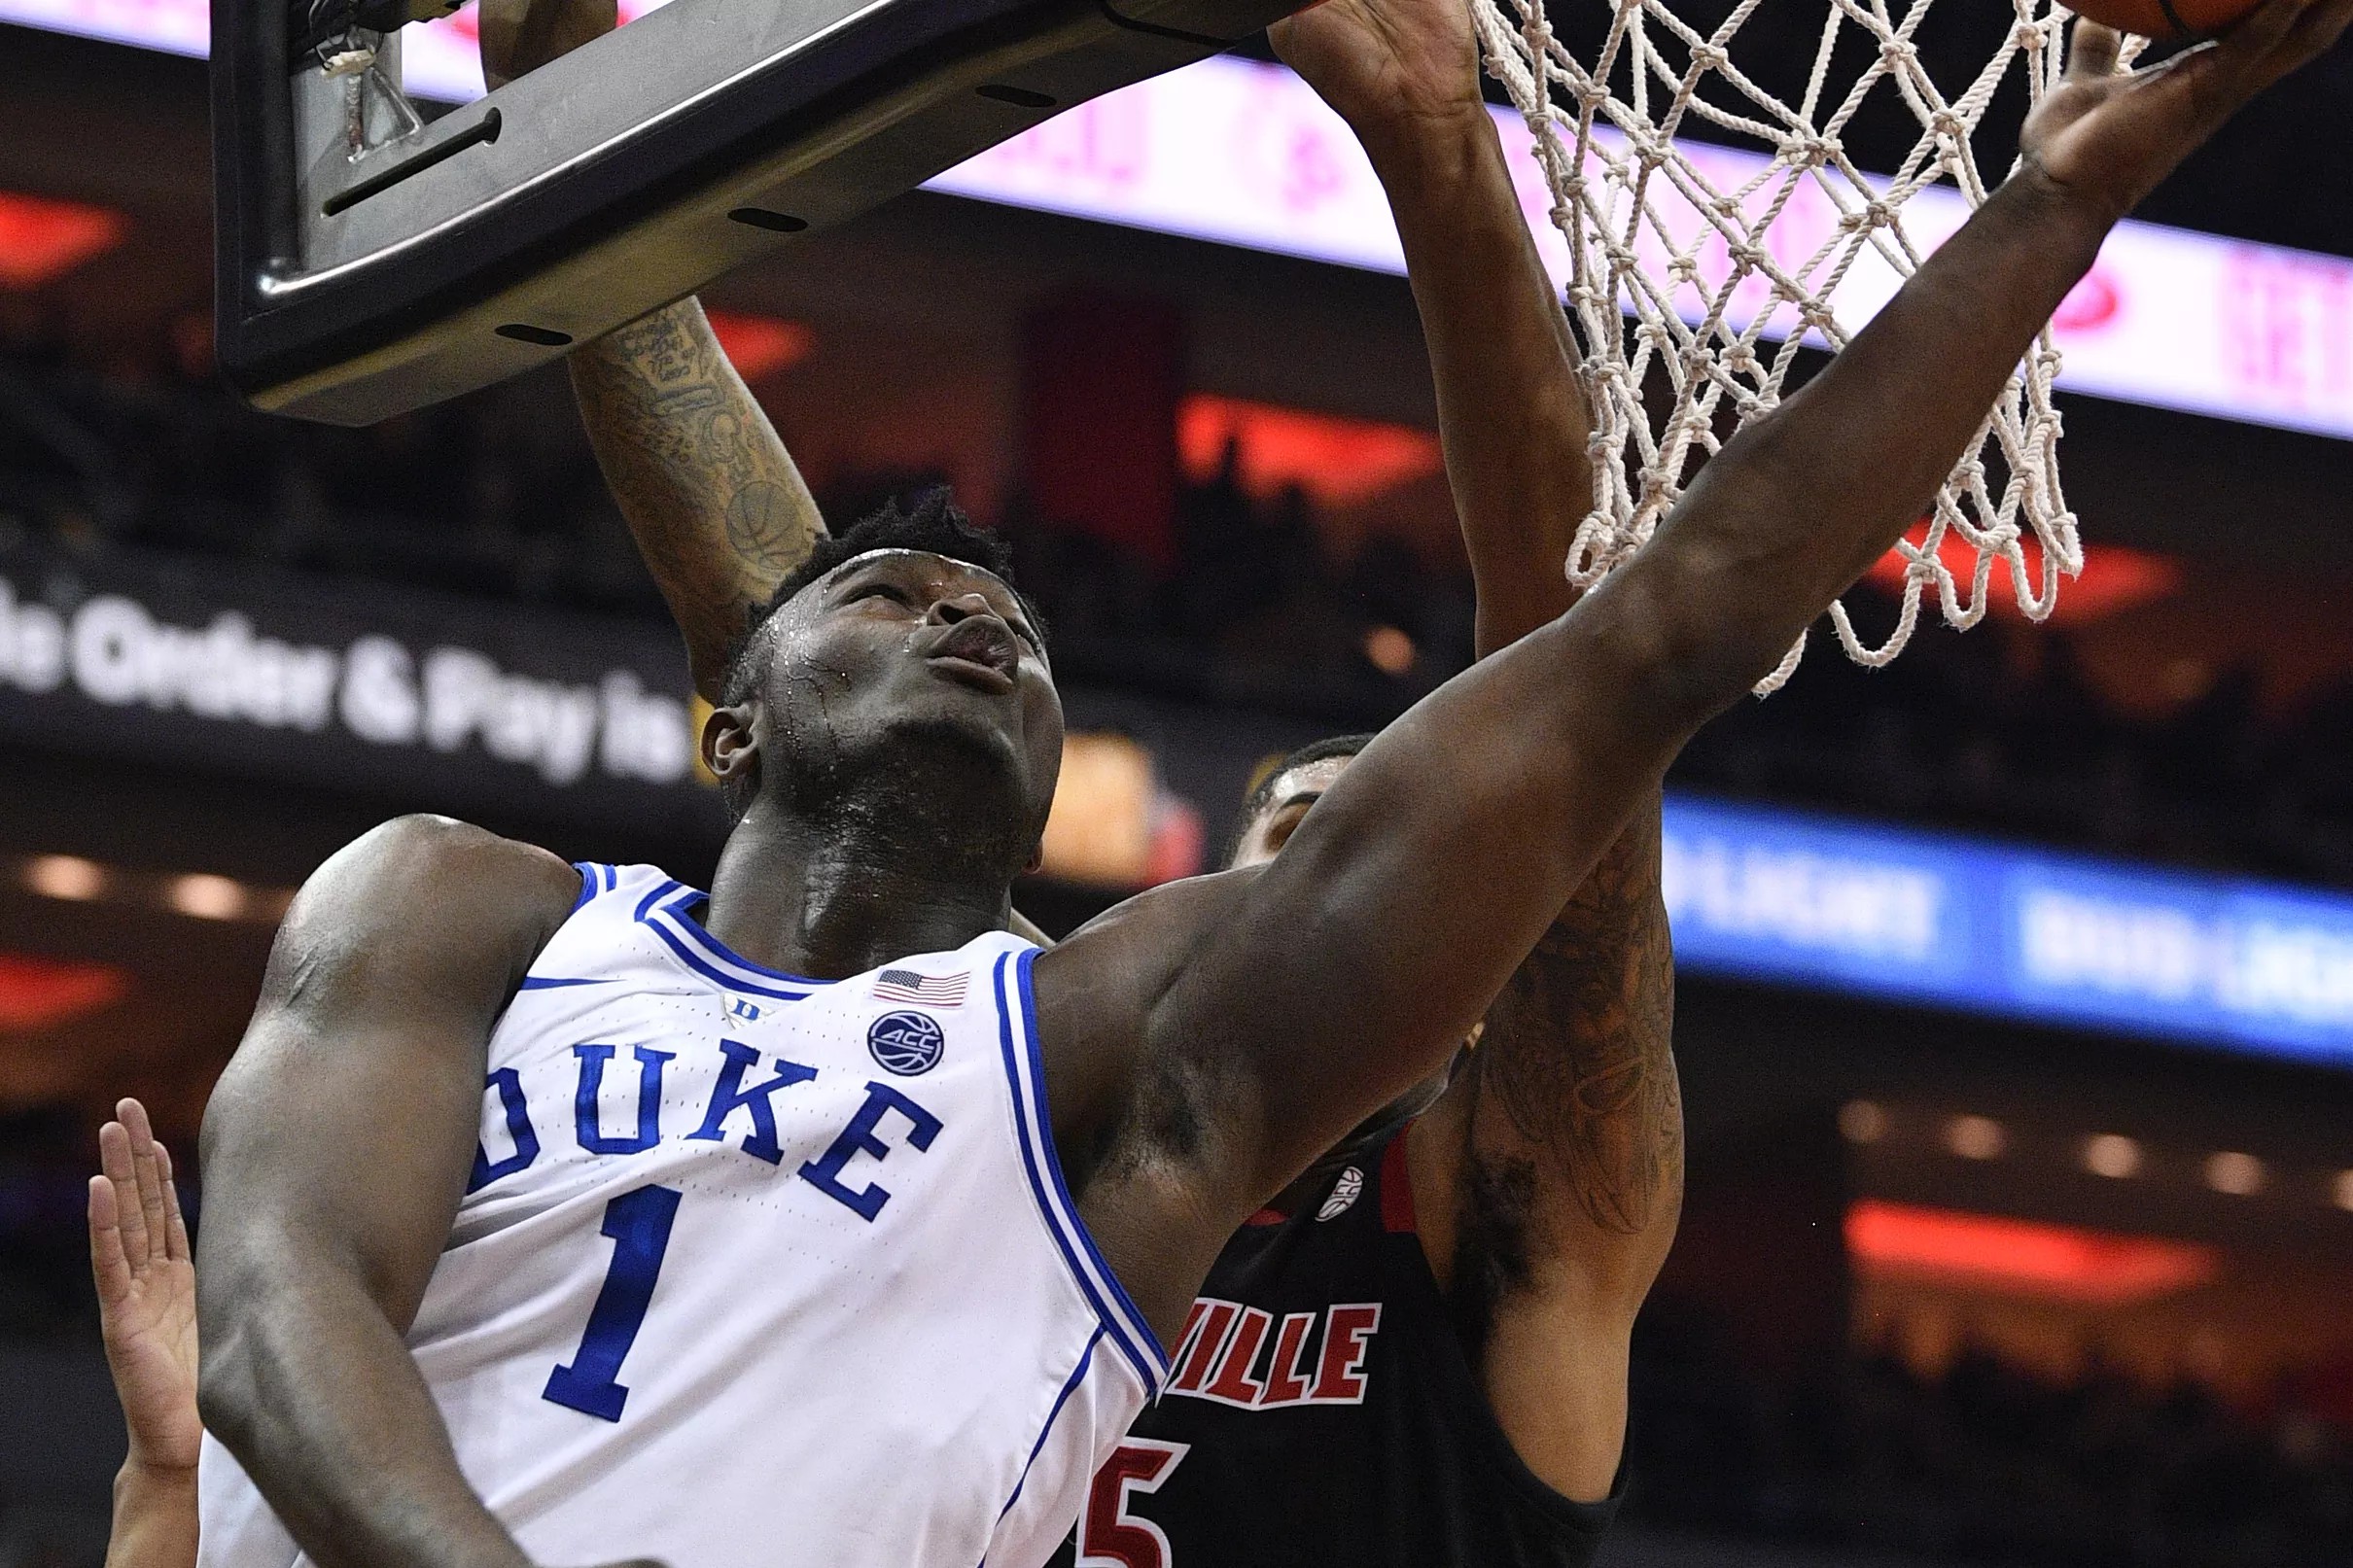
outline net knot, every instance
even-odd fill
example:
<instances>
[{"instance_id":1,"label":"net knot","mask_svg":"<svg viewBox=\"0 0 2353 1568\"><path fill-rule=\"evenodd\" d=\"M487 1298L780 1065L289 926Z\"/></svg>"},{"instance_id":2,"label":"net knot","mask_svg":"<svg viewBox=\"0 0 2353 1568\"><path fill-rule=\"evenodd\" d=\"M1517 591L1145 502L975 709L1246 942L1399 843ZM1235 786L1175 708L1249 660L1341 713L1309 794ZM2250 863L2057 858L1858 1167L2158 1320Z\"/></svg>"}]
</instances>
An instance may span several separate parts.
<instances>
[{"instance_id":1,"label":"net knot","mask_svg":"<svg viewBox=\"0 0 2353 1568\"><path fill-rule=\"evenodd\" d=\"M1840 227L1846 233L1864 232L1893 225L1896 214L1895 207L1883 199L1875 198L1856 210L1843 215Z\"/></svg>"},{"instance_id":2,"label":"net knot","mask_svg":"<svg viewBox=\"0 0 2353 1568\"><path fill-rule=\"evenodd\" d=\"M1784 162L1798 169L1818 168L1828 164L1843 155L1843 142L1838 138L1818 133L1793 135L1784 141L1781 152Z\"/></svg>"}]
</instances>

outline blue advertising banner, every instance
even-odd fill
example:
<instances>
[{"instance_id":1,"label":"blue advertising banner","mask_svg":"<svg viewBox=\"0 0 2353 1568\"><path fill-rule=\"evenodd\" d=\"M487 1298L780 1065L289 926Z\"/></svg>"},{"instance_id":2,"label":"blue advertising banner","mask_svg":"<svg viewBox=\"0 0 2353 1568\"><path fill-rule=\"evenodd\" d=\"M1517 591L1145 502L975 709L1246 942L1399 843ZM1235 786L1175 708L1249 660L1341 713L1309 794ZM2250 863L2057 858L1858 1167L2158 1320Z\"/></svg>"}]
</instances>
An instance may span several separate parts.
<instances>
[{"instance_id":1,"label":"blue advertising banner","mask_svg":"<svg viewBox=\"0 0 2353 1568\"><path fill-rule=\"evenodd\" d=\"M1678 964L1693 973L1795 983L2040 1021L2193 1039L2329 1063L2353 1065L2353 898L1991 844L1953 836L1842 823L1781 809L1738 807L1676 796L1668 802L1664 872Z\"/></svg>"}]
</instances>

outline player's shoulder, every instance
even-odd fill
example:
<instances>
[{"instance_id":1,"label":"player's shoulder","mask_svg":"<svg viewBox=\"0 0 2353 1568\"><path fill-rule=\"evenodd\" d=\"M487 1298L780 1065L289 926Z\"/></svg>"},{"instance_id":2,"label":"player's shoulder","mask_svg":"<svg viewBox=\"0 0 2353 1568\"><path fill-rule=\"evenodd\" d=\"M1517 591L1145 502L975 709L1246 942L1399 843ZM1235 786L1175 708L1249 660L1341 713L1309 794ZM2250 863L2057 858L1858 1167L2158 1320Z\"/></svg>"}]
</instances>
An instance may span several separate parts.
<instances>
[{"instance_id":1,"label":"player's shoulder","mask_svg":"<svg viewBox=\"0 0 2353 1568\"><path fill-rule=\"evenodd\" d=\"M1259 872L1254 866L1162 884L1119 903L1037 957L1034 972L1036 1005L1058 1140L1076 1129L1097 1129L1128 1102L1143 1044L1144 1022L1183 967L1203 934L1216 927Z\"/></svg>"},{"instance_id":2,"label":"player's shoulder","mask_svg":"<svg viewBox=\"0 0 2353 1568\"><path fill-rule=\"evenodd\" d=\"M581 874L554 853L446 816L412 814L389 819L354 841L320 869L339 879L410 881L425 884L455 878L473 891L496 891L522 901L559 902L567 909L578 895Z\"/></svg>"},{"instance_id":3,"label":"player's shoulder","mask_svg":"<svg viewBox=\"0 0 2353 1568\"><path fill-rule=\"evenodd\" d=\"M420 814L393 819L358 838L327 860L307 881L288 913L289 931L315 934L323 928L348 933L393 925L455 942L492 941L501 949L525 940L536 950L578 903L582 878L576 868L547 851L447 817Z\"/></svg>"},{"instance_id":4,"label":"player's shoulder","mask_svg":"<svg viewBox=\"0 0 2353 1568\"><path fill-rule=\"evenodd\" d=\"M1172 975L1182 965L1195 939L1215 927L1264 868L1250 865L1164 883L1122 901L1072 932L1049 955L1060 966L1097 968L1107 965L1129 975Z\"/></svg>"}]
</instances>

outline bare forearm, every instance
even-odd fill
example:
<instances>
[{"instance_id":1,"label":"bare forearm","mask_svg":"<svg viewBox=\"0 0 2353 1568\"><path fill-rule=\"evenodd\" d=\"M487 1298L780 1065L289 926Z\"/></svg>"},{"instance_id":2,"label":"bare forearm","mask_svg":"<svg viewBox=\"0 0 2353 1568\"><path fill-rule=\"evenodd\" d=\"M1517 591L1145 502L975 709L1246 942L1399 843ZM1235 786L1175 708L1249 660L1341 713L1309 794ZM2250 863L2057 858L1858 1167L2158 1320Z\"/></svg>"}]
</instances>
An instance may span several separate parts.
<instances>
[{"instance_id":1,"label":"bare forearm","mask_svg":"<svg viewBox=\"0 0 2353 1568\"><path fill-rule=\"evenodd\" d=\"M218 1352L207 1346L202 1408L208 1427L231 1448L302 1550L324 1568L524 1568L528 1560L466 1481L432 1396L401 1338L358 1281L321 1276L315 1257L304 1268L265 1271L275 1297L260 1294ZM283 1281L291 1275L307 1281L291 1297Z\"/></svg>"},{"instance_id":2,"label":"bare forearm","mask_svg":"<svg viewBox=\"0 0 2353 1568\"><path fill-rule=\"evenodd\" d=\"M112 1522L104 1568L195 1568L198 1535L198 1514L195 1472L190 1468L158 1469L130 1461L119 1473L114 1485Z\"/></svg>"},{"instance_id":3,"label":"bare forearm","mask_svg":"<svg viewBox=\"0 0 2353 1568\"><path fill-rule=\"evenodd\" d=\"M1665 610L1693 722L1730 702L1772 668L1802 630L1914 523L1981 428L2003 386L2059 304L2093 262L2113 218L2028 169L2005 185L1818 376L1778 410L1747 427L1705 469L1652 545L1620 575L1642 579L1643 591L1626 601Z\"/></svg>"},{"instance_id":4,"label":"bare forearm","mask_svg":"<svg viewBox=\"0 0 2353 1568\"><path fill-rule=\"evenodd\" d=\"M1493 121L1476 102L1440 126L1409 122L1357 127L1386 191L1400 236L1431 363L1447 470L1478 587L1477 652L1483 657L1566 610L1573 597L1561 570L1575 531L1593 504L1588 413L1576 376L1573 339L1525 221Z\"/></svg>"},{"instance_id":5,"label":"bare forearm","mask_svg":"<svg viewBox=\"0 0 2353 1568\"><path fill-rule=\"evenodd\" d=\"M689 298L650 315L569 357L575 390L600 467L686 641L695 687L715 701L726 657L747 617L825 533L818 508L789 453L719 344L697 301Z\"/></svg>"}]
</instances>

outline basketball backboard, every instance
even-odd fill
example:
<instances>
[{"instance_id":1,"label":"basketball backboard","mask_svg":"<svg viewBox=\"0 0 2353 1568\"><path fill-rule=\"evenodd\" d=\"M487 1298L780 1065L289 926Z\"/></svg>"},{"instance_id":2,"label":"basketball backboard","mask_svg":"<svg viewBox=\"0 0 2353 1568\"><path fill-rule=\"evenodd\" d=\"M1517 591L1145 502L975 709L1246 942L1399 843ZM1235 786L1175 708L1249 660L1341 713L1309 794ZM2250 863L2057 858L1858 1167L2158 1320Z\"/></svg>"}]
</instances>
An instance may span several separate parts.
<instances>
[{"instance_id":1,"label":"basketball backboard","mask_svg":"<svg viewBox=\"0 0 2353 1568\"><path fill-rule=\"evenodd\" d=\"M598 336L808 232L848 219L1078 101L1219 52L1298 7L1300 0L680 0L429 123L401 92L399 20L439 14L442 0L215 0L213 56L219 362L234 387L260 408L346 426L371 423L510 376Z\"/></svg>"}]
</instances>

